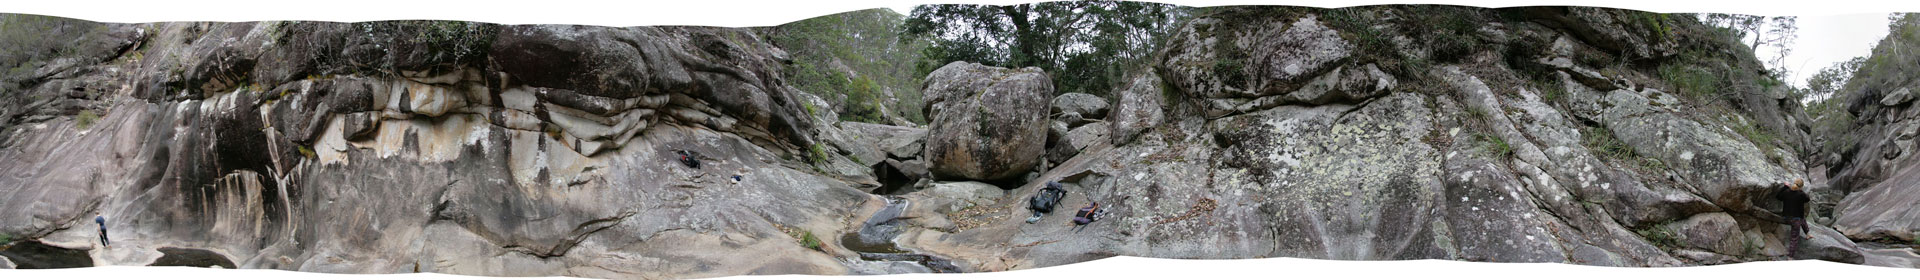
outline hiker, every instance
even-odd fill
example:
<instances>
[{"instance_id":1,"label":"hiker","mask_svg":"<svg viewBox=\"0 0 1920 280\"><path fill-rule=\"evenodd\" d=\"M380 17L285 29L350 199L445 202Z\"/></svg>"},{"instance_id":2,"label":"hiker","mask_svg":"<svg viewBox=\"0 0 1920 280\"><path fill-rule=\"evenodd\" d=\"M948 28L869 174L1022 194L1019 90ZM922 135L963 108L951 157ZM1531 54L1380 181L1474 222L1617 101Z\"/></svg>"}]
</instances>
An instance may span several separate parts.
<instances>
[{"instance_id":1,"label":"hiker","mask_svg":"<svg viewBox=\"0 0 1920 280\"><path fill-rule=\"evenodd\" d=\"M1065 191L1060 183L1056 182L1048 182L1044 188L1040 190L1030 199L1028 208L1033 211L1033 216L1025 221L1030 224L1034 223L1040 220L1042 216L1052 211L1054 207L1065 195Z\"/></svg>"},{"instance_id":2,"label":"hiker","mask_svg":"<svg viewBox=\"0 0 1920 280\"><path fill-rule=\"evenodd\" d=\"M676 152L679 156L678 160L683 164L690 168L695 169L700 169L700 163L698 159L690 152L685 150L677 150Z\"/></svg>"},{"instance_id":3,"label":"hiker","mask_svg":"<svg viewBox=\"0 0 1920 280\"><path fill-rule=\"evenodd\" d=\"M1786 238L1788 242L1790 255L1797 251L1802 240L1811 239L1805 219L1806 205L1810 200L1809 196L1803 191L1804 179L1796 179L1790 183L1783 183L1783 186L1776 191L1775 196L1782 204L1783 217L1790 226L1790 237Z\"/></svg>"},{"instance_id":4,"label":"hiker","mask_svg":"<svg viewBox=\"0 0 1920 280\"><path fill-rule=\"evenodd\" d=\"M97 214L94 220L99 227L99 237L101 241L103 247L111 246L110 245L107 233L107 229L105 225L105 221L104 216Z\"/></svg>"},{"instance_id":5,"label":"hiker","mask_svg":"<svg viewBox=\"0 0 1920 280\"><path fill-rule=\"evenodd\" d=\"M1073 231L1076 233L1083 229L1089 224L1097 220L1106 210L1106 209L1100 207L1099 202L1092 202L1089 206L1081 208L1076 214L1072 222L1074 225Z\"/></svg>"}]
</instances>

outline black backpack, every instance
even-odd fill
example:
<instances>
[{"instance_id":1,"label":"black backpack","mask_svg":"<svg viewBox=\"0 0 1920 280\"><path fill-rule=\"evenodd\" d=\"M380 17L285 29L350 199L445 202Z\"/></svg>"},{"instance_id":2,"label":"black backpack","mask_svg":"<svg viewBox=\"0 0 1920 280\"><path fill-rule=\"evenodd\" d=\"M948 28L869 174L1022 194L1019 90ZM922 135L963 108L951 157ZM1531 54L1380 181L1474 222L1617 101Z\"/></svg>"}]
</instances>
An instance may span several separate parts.
<instances>
[{"instance_id":1,"label":"black backpack","mask_svg":"<svg viewBox=\"0 0 1920 280\"><path fill-rule=\"evenodd\" d=\"M1050 213L1065 194L1064 190L1051 185L1042 189L1031 198L1029 208L1042 213Z\"/></svg>"}]
</instances>

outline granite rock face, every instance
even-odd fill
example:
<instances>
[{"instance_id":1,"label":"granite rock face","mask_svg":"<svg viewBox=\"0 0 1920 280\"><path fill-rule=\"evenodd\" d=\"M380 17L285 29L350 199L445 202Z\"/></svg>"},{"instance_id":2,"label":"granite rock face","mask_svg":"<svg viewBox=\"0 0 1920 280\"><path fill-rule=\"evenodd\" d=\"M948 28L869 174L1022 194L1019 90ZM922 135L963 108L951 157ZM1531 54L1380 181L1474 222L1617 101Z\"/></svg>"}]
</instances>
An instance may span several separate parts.
<instances>
[{"instance_id":1,"label":"granite rock face","mask_svg":"<svg viewBox=\"0 0 1920 280\"><path fill-rule=\"evenodd\" d=\"M1037 68L1009 69L964 62L953 62L936 70L927 77L924 89L926 105L925 112L930 118L924 153L934 176L943 180L972 180L989 181L1009 179L1026 173L1041 161L1047 140L1047 114L1053 91L1051 79Z\"/></svg>"},{"instance_id":2,"label":"granite rock face","mask_svg":"<svg viewBox=\"0 0 1920 280\"><path fill-rule=\"evenodd\" d=\"M1914 136L1920 135L1920 102L1912 102L1913 77L1904 73L1888 73L1886 69L1863 69L1855 76L1868 78L1852 81L1830 101L1839 104L1854 121L1845 125L1847 135L1825 135L1818 155L1824 159L1835 202L1833 228L1854 240L1875 240L1898 244L1912 243L1920 239L1920 207L1912 207L1920 204L1920 156L1914 156L1920 147ZM1890 36L1877 45L1870 59L1888 60L1892 63L1913 63L1916 59L1901 54L1912 51L1908 37ZM1920 18L1908 17L1896 22L1896 26L1909 27L1920 23Z\"/></svg>"},{"instance_id":3,"label":"granite rock face","mask_svg":"<svg viewBox=\"0 0 1920 280\"><path fill-rule=\"evenodd\" d=\"M1781 93L1737 81L1716 94L1687 94L1657 73L1681 47L1731 53L1742 50L1695 22L1669 21L1672 34L1649 34L1638 12L1592 8L1520 8L1511 13L1472 9L1470 41L1486 44L1455 61L1399 62L1436 56L1411 38L1406 6L1289 13L1239 7L1197 16L1176 30L1150 64L1128 72L1111 93L1054 93L1052 77L1036 68L1008 69L967 62L948 63L925 78L925 128L839 121L831 102L786 84L786 55L750 30L695 27L504 26L447 22L314 23L310 22L108 24L70 36L80 48L0 79L22 89L0 102L0 214L0 233L13 237L0 267L179 264L184 256L240 267L347 273L437 272L476 275L661 279L761 274L858 274L997 271L1064 265L1115 256L1204 259L1287 257L1352 260L1436 259L1650 267L1698 265L1798 258L1909 268L1920 261L1910 248L1886 244L1913 241L1915 230L1915 103L1891 91L1846 95L1859 121L1856 150L1826 151L1805 130L1805 111ZM1816 201L1812 237L1794 252L1774 191L1820 165L1835 177L1809 184ZM1064 183L1067 193L1053 214L1027 224L1026 200L1048 182ZM1098 202L1107 212L1077 231L1065 214ZM1645 66L1611 69L1580 56L1617 53ZM111 249L96 244L92 216L103 215L116 242ZM1736 70L1760 65L1750 58L1715 57Z\"/></svg>"},{"instance_id":4,"label":"granite rock face","mask_svg":"<svg viewBox=\"0 0 1920 280\"><path fill-rule=\"evenodd\" d=\"M6 213L0 231L19 241L69 250L95 250L95 265L162 265L166 250L203 252L238 266L324 272L379 273L425 271L475 275L679 278L767 273L846 274L848 252L831 243L816 251L800 245L798 232L831 236L850 227L836 217L852 215L874 197L856 189L861 183L799 167L825 163L808 161L816 130L797 102L798 93L780 82L781 54L746 30L690 27L499 26L449 22L322 23L318 22L113 24L106 30L142 35L109 37L142 48L73 55L95 64L46 66L50 75L27 94L59 96L98 117L8 118L0 207ZM115 247L97 247L91 217L105 215ZM75 82L98 83L95 95L69 95ZM703 163L696 170L674 159L684 150ZM440 37L412 38L422 32Z\"/></svg>"}]
</instances>

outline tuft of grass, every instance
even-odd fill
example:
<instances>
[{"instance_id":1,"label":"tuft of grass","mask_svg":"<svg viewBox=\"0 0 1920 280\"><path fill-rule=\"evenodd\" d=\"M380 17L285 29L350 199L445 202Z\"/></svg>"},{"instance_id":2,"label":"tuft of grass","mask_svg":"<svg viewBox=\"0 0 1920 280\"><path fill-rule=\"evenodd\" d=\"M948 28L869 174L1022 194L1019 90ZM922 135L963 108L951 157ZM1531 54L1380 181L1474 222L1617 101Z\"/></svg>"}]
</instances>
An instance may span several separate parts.
<instances>
[{"instance_id":1,"label":"tuft of grass","mask_svg":"<svg viewBox=\"0 0 1920 280\"><path fill-rule=\"evenodd\" d=\"M828 156L824 146L817 142L810 147L810 158L814 163L818 164L827 162Z\"/></svg>"},{"instance_id":2,"label":"tuft of grass","mask_svg":"<svg viewBox=\"0 0 1920 280\"><path fill-rule=\"evenodd\" d=\"M1243 89L1247 86L1251 76L1247 71L1246 62L1249 58L1249 54L1234 43L1230 36L1223 36L1215 42L1213 48L1216 54L1212 71L1220 76L1224 84L1228 86Z\"/></svg>"},{"instance_id":3,"label":"tuft of grass","mask_svg":"<svg viewBox=\"0 0 1920 280\"><path fill-rule=\"evenodd\" d=\"M90 109L81 110L76 117L77 123L79 128L84 129L88 128L98 120L100 116L97 113Z\"/></svg>"},{"instance_id":4,"label":"tuft of grass","mask_svg":"<svg viewBox=\"0 0 1920 280\"><path fill-rule=\"evenodd\" d=\"M1567 94L1565 87L1551 86L1543 86L1541 89L1541 98L1549 103L1556 103L1563 99Z\"/></svg>"},{"instance_id":5,"label":"tuft of grass","mask_svg":"<svg viewBox=\"0 0 1920 280\"><path fill-rule=\"evenodd\" d=\"M1673 85L1676 91L1697 101L1702 101L1714 96L1720 89L1719 83L1714 75L1705 69L1677 64L1668 64L1660 67L1657 71L1661 78Z\"/></svg>"},{"instance_id":6,"label":"tuft of grass","mask_svg":"<svg viewBox=\"0 0 1920 280\"><path fill-rule=\"evenodd\" d=\"M1475 120L1484 120L1489 116L1488 112L1480 108L1471 106L1465 106L1468 117Z\"/></svg>"},{"instance_id":7,"label":"tuft of grass","mask_svg":"<svg viewBox=\"0 0 1920 280\"><path fill-rule=\"evenodd\" d=\"M1668 248L1678 247L1680 244L1679 235L1663 224L1654 226L1649 228L1634 231L1644 238L1650 243L1659 247Z\"/></svg>"},{"instance_id":8,"label":"tuft of grass","mask_svg":"<svg viewBox=\"0 0 1920 280\"><path fill-rule=\"evenodd\" d=\"M0 233L0 246L2 246L11 243L12 239L11 241L12 236L8 234L4 233Z\"/></svg>"},{"instance_id":9,"label":"tuft of grass","mask_svg":"<svg viewBox=\"0 0 1920 280\"><path fill-rule=\"evenodd\" d=\"M801 245L810 249L818 251L821 250L822 242L813 234L809 231L803 230L800 239Z\"/></svg>"},{"instance_id":10,"label":"tuft of grass","mask_svg":"<svg viewBox=\"0 0 1920 280\"><path fill-rule=\"evenodd\" d=\"M1643 170L1662 170L1668 168L1663 162L1655 158L1643 157L1638 155L1624 142L1614 137L1612 132L1607 128L1599 126L1586 126L1580 128L1583 146L1589 147L1589 151L1610 162L1620 162L1631 163Z\"/></svg>"},{"instance_id":11,"label":"tuft of grass","mask_svg":"<svg viewBox=\"0 0 1920 280\"><path fill-rule=\"evenodd\" d=\"M1736 132L1747 139L1764 152L1769 152L1774 149L1777 137L1771 132L1757 126L1751 122L1741 125L1734 125L1730 127Z\"/></svg>"},{"instance_id":12,"label":"tuft of grass","mask_svg":"<svg viewBox=\"0 0 1920 280\"><path fill-rule=\"evenodd\" d=\"M1503 139L1497 136L1489 134L1482 133L1476 135L1489 143L1488 150L1491 156L1502 159L1510 158L1515 154L1510 144Z\"/></svg>"},{"instance_id":13,"label":"tuft of grass","mask_svg":"<svg viewBox=\"0 0 1920 280\"><path fill-rule=\"evenodd\" d=\"M306 146L296 146L296 150L304 156L308 158L312 158L316 157L316 153L311 149Z\"/></svg>"}]
</instances>

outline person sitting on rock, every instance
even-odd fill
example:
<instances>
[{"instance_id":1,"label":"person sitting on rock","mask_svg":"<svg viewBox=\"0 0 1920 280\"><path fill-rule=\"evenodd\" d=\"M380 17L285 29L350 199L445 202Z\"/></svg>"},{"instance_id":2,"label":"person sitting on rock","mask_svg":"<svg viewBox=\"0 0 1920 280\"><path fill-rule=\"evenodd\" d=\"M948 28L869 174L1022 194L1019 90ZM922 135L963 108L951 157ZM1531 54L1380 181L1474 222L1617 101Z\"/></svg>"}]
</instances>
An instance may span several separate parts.
<instances>
[{"instance_id":1,"label":"person sitting on rock","mask_svg":"<svg viewBox=\"0 0 1920 280\"><path fill-rule=\"evenodd\" d=\"M1073 232L1077 233L1091 223L1098 220L1098 217L1102 215L1106 209L1100 207L1099 202L1092 202L1089 206L1081 208L1076 214L1072 222L1074 226Z\"/></svg>"},{"instance_id":2,"label":"person sitting on rock","mask_svg":"<svg viewBox=\"0 0 1920 280\"><path fill-rule=\"evenodd\" d=\"M699 169L701 164L697 158L690 152L685 150L678 150L675 152L679 155L678 160L684 165L690 168L695 169Z\"/></svg>"},{"instance_id":3,"label":"person sitting on rock","mask_svg":"<svg viewBox=\"0 0 1920 280\"><path fill-rule=\"evenodd\" d=\"M107 233L107 229L105 225L105 221L104 216L97 214L94 220L99 227L99 237L102 243L101 243L103 247L111 246L110 245Z\"/></svg>"},{"instance_id":4,"label":"person sitting on rock","mask_svg":"<svg viewBox=\"0 0 1920 280\"><path fill-rule=\"evenodd\" d=\"M1791 237L1787 238L1790 254L1798 251L1799 245L1803 239L1810 239L1811 237L1808 233L1808 227L1805 220L1806 205L1810 200L1809 196L1803 191L1804 180L1797 178L1794 182L1786 183L1776 191L1774 197L1783 203L1781 216L1785 218L1791 229L1790 233Z\"/></svg>"},{"instance_id":5,"label":"person sitting on rock","mask_svg":"<svg viewBox=\"0 0 1920 280\"><path fill-rule=\"evenodd\" d=\"M1060 199L1064 197L1065 191L1059 182L1048 182L1044 188L1038 191L1029 201L1029 208L1033 214L1026 222L1030 224L1039 221L1043 215L1051 212Z\"/></svg>"}]
</instances>

